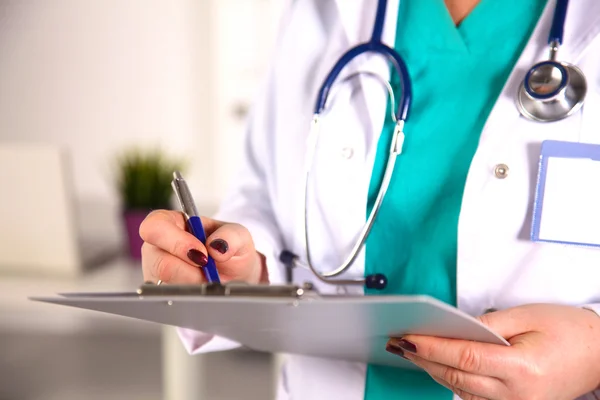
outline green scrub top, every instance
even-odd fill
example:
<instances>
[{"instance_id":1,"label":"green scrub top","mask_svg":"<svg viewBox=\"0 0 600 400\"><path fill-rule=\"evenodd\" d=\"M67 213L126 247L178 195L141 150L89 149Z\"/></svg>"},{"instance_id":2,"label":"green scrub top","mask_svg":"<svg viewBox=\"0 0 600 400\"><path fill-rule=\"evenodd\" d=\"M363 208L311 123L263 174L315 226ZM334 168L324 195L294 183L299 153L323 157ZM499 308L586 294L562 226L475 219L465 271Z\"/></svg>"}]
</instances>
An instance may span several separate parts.
<instances>
[{"instance_id":1,"label":"green scrub top","mask_svg":"<svg viewBox=\"0 0 600 400\"><path fill-rule=\"evenodd\" d=\"M531 34L547 0L482 0L457 28L454 24L443 0L400 0L395 48L405 60L412 81L413 101L405 129L406 137L402 154L398 157L391 183L366 244L366 274L383 273L388 276L388 288L383 291L367 291L367 295L386 294L426 294L456 306L456 268L458 219L467 173L485 122L509 75ZM397 368L368 365L365 394L365 400L396 399L408 400L451 399L452 393L437 383L424 372L411 372ZM388 116L379 141L369 192L367 213L371 211L383 174L394 124ZM391 82L397 97L400 93L399 78L393 74Z\"/></svg>"}]
</instances>

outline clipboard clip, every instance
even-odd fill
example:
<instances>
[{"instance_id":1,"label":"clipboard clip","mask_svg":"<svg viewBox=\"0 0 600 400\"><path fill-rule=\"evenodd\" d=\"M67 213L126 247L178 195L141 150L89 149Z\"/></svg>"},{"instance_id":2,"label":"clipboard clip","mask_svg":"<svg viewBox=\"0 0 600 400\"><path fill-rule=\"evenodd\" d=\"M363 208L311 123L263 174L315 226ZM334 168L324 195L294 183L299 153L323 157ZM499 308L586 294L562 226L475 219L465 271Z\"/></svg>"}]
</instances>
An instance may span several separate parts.
<instances>
[{"instance_id":1,"label":"clipboard clip","mask_svg":"<svg viewBox=\"0 0 600 400\"><path fill-rule=\"evenodd\" d=\"M259 284L250 284L243 282L213 283L207 283L196 285L158 285L147 282L140 286L136 292L140 296L211 296L234 297L263 297L301 299L302 298L319 296L317 292L312 284L308 282L300 286L291 284L281 285Z\"/></svg>"}]
</instances>

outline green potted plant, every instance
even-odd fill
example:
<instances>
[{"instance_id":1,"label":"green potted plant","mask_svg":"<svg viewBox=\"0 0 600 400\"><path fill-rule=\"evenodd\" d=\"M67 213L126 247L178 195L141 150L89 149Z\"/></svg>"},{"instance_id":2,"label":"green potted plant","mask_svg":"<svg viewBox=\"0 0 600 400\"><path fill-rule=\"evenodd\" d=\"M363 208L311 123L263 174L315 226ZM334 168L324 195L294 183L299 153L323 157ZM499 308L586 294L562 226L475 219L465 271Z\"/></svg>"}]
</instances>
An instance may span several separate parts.
<instances>
[{"instance_id":1,"label":"green potted plant","mask_svg":"<svg viewBox=\"0 0 600 400\"><path fill-rule=\"evenodd\" d=\"M139 228L141 223L150 211L157 209L171 209L172 190L171 183L173 172L183 168L182 162L172 159L160 150L143 150L135 148L123 152L117 159L117 185L121 201L121 207L124 225L127 238L129 255L136 260L141 259L141 247L143 242L139 235Z\"/></svg>"}]
</instances>

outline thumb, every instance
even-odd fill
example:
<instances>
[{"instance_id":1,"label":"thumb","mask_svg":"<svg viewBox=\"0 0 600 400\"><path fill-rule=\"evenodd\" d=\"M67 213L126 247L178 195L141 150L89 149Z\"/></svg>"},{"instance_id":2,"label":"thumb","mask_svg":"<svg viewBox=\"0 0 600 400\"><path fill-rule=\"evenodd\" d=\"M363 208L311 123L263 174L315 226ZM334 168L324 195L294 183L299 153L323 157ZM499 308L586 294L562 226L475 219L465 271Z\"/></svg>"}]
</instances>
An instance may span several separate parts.
<instances>
[{"instance_id":1,"label":"thumb","mask_svg":"<svg viewBox=\"0 0 600 400\"><path fill-rule=\"evenodd\" d=\"M243 225L232 223L225 223L212 232L207 239L207 247L209 254L217 264L217 266L224 275L234 280L245 280L250 279L261 265L250 233Z\"/></svg>"},{"instance_id":2,"label":"thumb","mask_svg":"<svg viewBox=\"0 0 600 400\"><path fill-rule=\"evenodd\" d=\"M477 320L489 328L490 330L508 340L514 337L531 331L531 327L529 322L532 319L526 315L526 310L517 307L504 310L496 311L484 314L477 317Z\"/></svg>"}]
</instances>

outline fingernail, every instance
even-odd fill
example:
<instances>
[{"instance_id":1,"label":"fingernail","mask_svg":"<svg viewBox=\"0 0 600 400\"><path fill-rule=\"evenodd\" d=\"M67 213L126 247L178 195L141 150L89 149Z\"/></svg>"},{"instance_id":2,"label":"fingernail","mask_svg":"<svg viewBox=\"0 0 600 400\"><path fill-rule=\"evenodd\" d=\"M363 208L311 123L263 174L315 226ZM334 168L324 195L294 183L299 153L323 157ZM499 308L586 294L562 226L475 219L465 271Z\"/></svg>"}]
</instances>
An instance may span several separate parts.
<instances>
[{"instance_id":1,"label":"fingernail","mask_svg":"<svg viewBox=\"0 0 600 400\"><path fill-rule=\"evenodd\" d=\"M405 359L404 352L402 348L398 346L393 342L389 341L386 346L386 351L387 351L393 354L401 357Z\"/></svg>"},{"instance_id":2,"label":"fingernail","mask_svg":"<svg viewBox=\"0 0 600 400\"><path fill-rule=\"evenodd\" d=\"M391 339L390 342L406 351L413 353L416 353L417 349L416 350L416 345L404 339Z\"/></svg>"},{"instance_id":3,"label":"fingernail","mask_svg":"<svg viewBox=\"0 0 600 400\"><path fill-rule=\"evenodd\" d=\"M225 254L228 250L229 247L227 242L225 240L221 239L216 239L210 243L210 246L214 249L218 251L222 254Z\"/></svg>"},{"instance_id":4,"label":"fingernail","mask_svg":"<svg viewBox=\"0 0 600 400\"><path fill-rule=\"evenodd\" d=\"M187 256L191 261L201 266L202 267L206 266L208 262L208 260L207 256L200 251L196 250L197 249L192 249L188 251Z\"/></svg>"}]
</instances>

